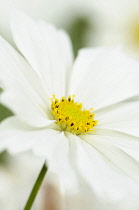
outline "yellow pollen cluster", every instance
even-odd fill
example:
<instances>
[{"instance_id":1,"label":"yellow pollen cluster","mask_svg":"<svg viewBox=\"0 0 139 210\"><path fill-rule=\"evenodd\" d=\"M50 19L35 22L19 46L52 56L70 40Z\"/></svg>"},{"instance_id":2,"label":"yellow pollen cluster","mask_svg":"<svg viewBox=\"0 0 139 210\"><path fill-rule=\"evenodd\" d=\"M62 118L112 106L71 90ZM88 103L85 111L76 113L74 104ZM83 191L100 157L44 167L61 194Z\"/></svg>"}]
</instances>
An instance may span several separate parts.
<instances>
[{"instance_id":1,"label":"yellow pollen cluster","mask_svg":"<svg viewBox=\"0 0 139 210\"><path fill-rule=\"evenodd\" d=\"M92 109L88 110L82 109L82 103L78 103L74 101L74 95L72 96L68 96L68 98L63 97L60 100L55 97L55 95L53 95L53 97L51 99L52 103L51 104L52 113L55 119L57 124L59 124L62 129L78 135L81 134L85 134L89 132L94 132L94 127L97 123L96 119L95 121L94 118L94 114L90 111L92 111Z\"/></svg>"}]
</instances>

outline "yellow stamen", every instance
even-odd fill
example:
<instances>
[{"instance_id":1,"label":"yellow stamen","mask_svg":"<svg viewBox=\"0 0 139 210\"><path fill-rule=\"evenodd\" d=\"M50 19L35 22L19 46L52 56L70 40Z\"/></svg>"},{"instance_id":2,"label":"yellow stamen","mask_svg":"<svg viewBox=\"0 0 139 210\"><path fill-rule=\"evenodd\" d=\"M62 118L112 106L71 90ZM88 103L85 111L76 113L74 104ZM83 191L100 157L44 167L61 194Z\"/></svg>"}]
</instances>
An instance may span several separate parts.
<instances>
[{"instance_id":1,"label":"yellow stamen","mask_svg":"<svg viewBox=\"0 0 139 210\"><path fill-rule=\"evenodd\" d=\"M59 124L62 129L63 130L70 131L71 133L79 135L80 134L85 134L89 132L94 132L95 128L94 127L97 123L96 119L95 121L94 118L94 113L91 112L93 109L88 110L82 109L82 103L78 103L74 101L74 95L70 96L69 95L67 99L64 97L60 98L62 99L57 99L54 94L51 99L52 103L51 104L52 113L55 119L57 124Z\"/></svg>"}]
</instances>

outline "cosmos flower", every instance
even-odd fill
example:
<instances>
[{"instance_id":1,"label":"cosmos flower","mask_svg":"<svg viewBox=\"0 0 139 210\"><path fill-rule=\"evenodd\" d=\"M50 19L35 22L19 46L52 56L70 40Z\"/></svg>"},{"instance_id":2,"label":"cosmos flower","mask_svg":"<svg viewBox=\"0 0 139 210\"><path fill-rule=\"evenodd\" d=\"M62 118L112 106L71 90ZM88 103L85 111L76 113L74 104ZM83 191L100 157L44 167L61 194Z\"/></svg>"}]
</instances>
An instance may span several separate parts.
<instances>
[{"instance_id":1,"label":"cosmos flower","mask_svg":"<svg viewBox=\"0 0 139 210\"><path fill-rule=\"evenodd\" d=\"M3 121L0 126L0 150L6 149L10 152L17 153L28 150L32 150L35 154L44 156L47 160L49 171L56 174L59 178L62 192L73 195L82 190L83 198L89 199L87 203L91 202L94 194L101 199L116 200L121 198L133 190L139 190L139 166L138 162L139 140L139 102L137 99L133 100L127 100L139 94L139 86L138 82L139 74L139 63L126 55L120 49L106 48L82 49L74 63L70 39L66 33L41 20L35 20L21 13L16 12L12 21L12 31L15 42L21 54L10 46L1 36L0 41L0 79L3 85L4 91L1 96L1 102L12 110L15 115Z\"/></svg>"},{"instance_id":2,"label":"cosmos flower","mask_svg":"<svg viewBox=\"0 0 139 210\"><path fill-rule=\"evenodd\" d=\"M96 10L99 15L99 20L98 25L100 32L97 40L99 45L111 45L118 44L123 45L126 50L132 55L136 56L138 59L139 57L139 12L138 14L139 8L139 1L133 0L134 1L126 0L119 0L107 1L105 4L104 1L98 0L100 1L94 0L92 6L93 7L94 5Z\"/></svg>"}]
</instances>

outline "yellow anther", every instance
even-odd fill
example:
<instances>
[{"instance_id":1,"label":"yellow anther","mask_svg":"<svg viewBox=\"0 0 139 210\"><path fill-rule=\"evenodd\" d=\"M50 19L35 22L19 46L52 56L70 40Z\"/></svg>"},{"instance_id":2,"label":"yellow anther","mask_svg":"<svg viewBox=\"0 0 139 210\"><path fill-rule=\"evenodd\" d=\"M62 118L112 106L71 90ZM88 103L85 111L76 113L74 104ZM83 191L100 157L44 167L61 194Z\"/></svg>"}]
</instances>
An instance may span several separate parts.
<instances>
[{"instance_id":1,"label":"yellow anther","mask_svg":"<svg viewBox=\"0 0 139 210\"><path fill-rule=\"evenodd\" d=\"M51 99L51 105L52 113L55 119L57 124L59 124L62 129L78 135L81 134L85 134L91 132L95 133L94 132L95 128L93 127L97 125L97 121L95 120L94 119L94 113L91 112L93 109L88 110L82 109L82 103L78 103L74 101L74 95L70 96L66 97L68 98L62 97L61 99L57 99L55 95L53 95Z\"/></svg>"}]
</instances>

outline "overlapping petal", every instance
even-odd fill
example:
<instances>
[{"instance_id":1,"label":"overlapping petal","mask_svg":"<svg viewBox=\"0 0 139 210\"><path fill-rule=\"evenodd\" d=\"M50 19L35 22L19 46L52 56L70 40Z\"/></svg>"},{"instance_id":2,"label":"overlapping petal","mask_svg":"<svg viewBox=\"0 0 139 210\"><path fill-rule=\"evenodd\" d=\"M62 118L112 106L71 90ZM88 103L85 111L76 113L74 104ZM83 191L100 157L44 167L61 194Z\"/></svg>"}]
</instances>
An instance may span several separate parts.
<instances>
[{"instance_id":1,"label":"overlapping petal","mask_svg":"<svg viewBox=\"0 0 139 210\"><path fill-rule=\"evenodd\" d=\"M101 198L104 199L116 200L120 199L131 192L137 191L138 193L139 189L137 183L139 167L138 168L138 163L134 160L127 154L123 151L113 146L106 143L104 138L100 136L97 139L95 135L85 135L80 138L72 135L68 133L67 136L69 137L72 156L72 160L74 169L77 170L92 187L97 195Z\"/></svg>"},{"instance_id":2,"label":"overlapping petal","mask_svg":"<svg viewBox=\"0 0 139 210\"><path fill-rule=\"evenodd\" d=\"M52 121L48 119L52 119L50 112L50 99L46 89L39 78L36 72L32 70L32 69L28 64L24 58L17 52L0 36L0 80L2 80L3 86L5 91L2 94L0 101L10 108L13 112L19 116L24 120L32 125L39 127L49 125Z\"/></svg>"},{"instance_id":3,"label":"overlapping petal","mask_svg":"<svg viewBox=\"0 0 139 210\"><path fill-rule=\"evenodd\" d=\"M70 93L75 94L77 101L83 102L85 107L91 107L89 108L99 109L106 106L119 102L125 99L133 96L139 93L139 87L138 83L139 73L138 68L139 70L139 63L135 60L129 57L118 48L97 48L95 49L85 49L80 51L74 65L73 70L72 80L70 86Z\"/></svg>"},{"instance_id":4,"label":"overlapping petal","mask_svg":"<svg viewBox=\"0 0 139 210\"><path fill-rule=\"evenodd\" d=\"M132 100L130 101L124 101L120 103L110 106L107 107L103 109L99 110L95 112L97 120L99 121L97 128L105 129L122 132L125 133L135 136L138 136L139 138L139 101L137 100Z\"/></svg>"},{"instance_id":5,"label":"overlapping petal","mask_svg":"<svg viewBox=\"0 0 139 210\"><path fill-rule=\"evenodd\" d=\"M67 34L63 30L58 30L53 26L42 21L35 21L30 17L29 17L24 14L17 12L13 19L12 26L13 37L18 48L41 78L43 83L47 86L50 98L55 93L59 98L65 96L68 85L68 82L72 65L73 55L70 40Z\"/></svg>"},{"instance_id":6,"label":"overlapping petal","mask_svg":"<svg viewBox=\"0 0 139 210\"><path fill-rule=\"evenodd\" d=\"M39 148L44 148L45 152L45 156L46 156L53 152L55 147L59 146L60 144L60 140L58 141L57 139L62 139L61 135L58 135L60 131L48 128L49 129L37 129L28 125L15 116L14 116L5 120L1 123L0 130L0 138L1 142L0 147L6 149L6 148L13 153L20 152L26 150L31 150L35 151L35 150L39 151ZM44 155L43 151L41 155Z\"/></svg>"}]
</instances>

